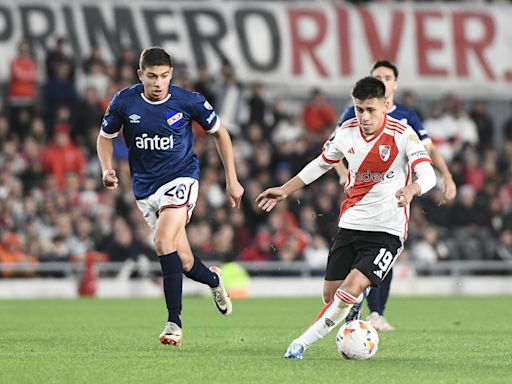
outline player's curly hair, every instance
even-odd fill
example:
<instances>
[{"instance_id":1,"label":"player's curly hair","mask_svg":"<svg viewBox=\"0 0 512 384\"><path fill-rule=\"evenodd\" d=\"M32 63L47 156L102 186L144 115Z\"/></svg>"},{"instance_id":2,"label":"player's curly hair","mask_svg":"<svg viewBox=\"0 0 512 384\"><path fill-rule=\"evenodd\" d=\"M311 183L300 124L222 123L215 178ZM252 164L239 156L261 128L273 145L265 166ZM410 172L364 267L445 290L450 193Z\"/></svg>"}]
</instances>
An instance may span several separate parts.
<instances>
[{"instance_id":1,"label":"player's curly hair","mask_svg":"<svg viewBox=\"0 0 512 384\"><path fill-rule=\"evenodd\" d=\"M385 98L385 87L384 83L380 80L371 76L367 76L357 81L354 86L352 92L352 96L356 99L360 100L364 100L374 98Z\"/></svg>"},{"instance_id":2,"label":"player's curly hair","mask_svg":"<svg viewBox=\"0 0 512 384\"><path fill-rule=\"evenodd\" d=\"M139 63L139 69L143 70L148 67L155 66L165 65L171 67L172 67L172 64L170 56L165 50L159 47L155 46L156 47L151 47L144 49L140 56Z\"/></svg>"}]
</instances>

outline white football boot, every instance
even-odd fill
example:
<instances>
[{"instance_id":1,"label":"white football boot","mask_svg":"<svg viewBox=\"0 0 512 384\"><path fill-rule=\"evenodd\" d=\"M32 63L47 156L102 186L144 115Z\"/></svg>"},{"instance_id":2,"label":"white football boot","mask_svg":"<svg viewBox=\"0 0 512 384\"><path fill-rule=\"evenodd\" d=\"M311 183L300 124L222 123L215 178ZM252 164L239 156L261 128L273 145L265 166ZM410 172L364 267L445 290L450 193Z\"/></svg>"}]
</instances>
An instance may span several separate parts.
<instances>
[{"instance_id":1,"label":"white football boot","mask_svg":"<svg viewBox=\"0 0 512 384\"><path fill-rule=\"evenodd\" d=\"M172 322L167 322L163 331L160 335L160 344L167 344L172 345L176 347L180 347L183 337L181 328L176 324Z\"/></svg>"},{"instance_id":2,"label":"white football boot","mask_svg":"<svg viewBox=\"0 0 512 384\"><path fill-rule=\"evenodd\" d=\"M214 266L208 268L213 272L217 274L219 280L219 284L217 287L211 288L212 296L215 304L220 313L226 316L230 315L232 312L232 304L228 294L223 285L220 268Z\"/></svg>"}]
</instances>

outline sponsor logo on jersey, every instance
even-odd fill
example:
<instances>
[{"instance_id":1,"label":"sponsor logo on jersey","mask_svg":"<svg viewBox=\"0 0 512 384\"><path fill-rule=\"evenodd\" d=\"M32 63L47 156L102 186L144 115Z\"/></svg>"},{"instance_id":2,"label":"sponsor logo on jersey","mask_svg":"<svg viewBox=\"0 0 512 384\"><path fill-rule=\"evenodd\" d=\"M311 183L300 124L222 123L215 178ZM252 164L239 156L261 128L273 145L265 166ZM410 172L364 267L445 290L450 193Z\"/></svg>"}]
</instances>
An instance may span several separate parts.
<instances>
[{"instance_id":1,"label":"sponsor logo on jersey","mask_svg":"<svg viewBox=\"0 0 512 384\"><path fill-rule=\"evenodd\" d=\"M107 120L104 118L103 118L101 126L102 126L102 128L106 127L108 124Z\"/></svg>"},{"instance_id":2,"label":"sponsor logo on jersey","mask_svg":"<svg viewBox=\"0 0 512 384\"><path fill-rule=\"evenodd\" d=\"M171 126L182 119L183 117L183 113L179 112L169 117L168 115L167 119L167 123Z\"/></svg>"},{"instance_id":3,"label":"sponsor logo on jersey","mask_svg":"<svg viewBox=\"0 0 512 384\"><path fill-rule=\"evenodd\" d=\"M135 137L135 145L138 149L151 150L168 150L173 148L174 144L173 135L161 137L159 135L155 135L151 137L146 133L141 133L143 135Z\"/></svg>"},{"instance_id":4,"label":"sponsor logo on jersey","mask_svg":"<svg viewBox=\"0 0 512 384\"><path fill-rule=\"evenodd\" d=\"M132 114L129 116L130 122L131 123L137 124L140 123L140 118L142 117L136 114Z\"/></svg>"},{"instance_id":5,"label":"sponsor logo on jersey","mask_svg":"<svg viewBox=\"0 0 512 384\"><path fill-rule=\"evenodd\" d=\"M367 183L365 182L379 182L386 179L390 179L394 177L394 172L390 171L386 173L372 172L369 170L367 170L363 172L356 172L355 176L355 180Z\"/></svg>"},{"instance_id":6,"label":"sponsor logo on jersey","mask_svg":"<svg viewBox=\"0 0 512 384\"><path fill-rule=\"evenodd\" d=\"M216 115L215 111L213 111L209 116L207 119L207 123L210 124L211 124L212 120L214 119Z\"/></svg>"},{"instance_id":7,"label":"sponsor logo on jersey","mask_svg":"<svg viewBox=\"0 0 512 384\"><path fill-rule=\"evenodd\" d=\"M346 152L350 154L355 154L354 148L352 147Z\"/></svg>"},{"instance_id":8,"label":"sponsor logo on jersey","mask_svg":"<svg viewBox=\"0 0 512 384\"><path fill-rule=\"evenodd\" d=\"M204 107L208 110L213 110L213 106L207 101L205 101L203 105L204 105Z\"/></svg>"},{"instance_id":9,"label":"sponsor logo on jersey","mask_svg":"<svg viewBox=\"0 0 512 384\"><path fill-rule=\"evenodd\" d=\"M383 271L381 270L377 270L372 272L381 279L382 279Z\"/></svg>"},{"instance_id":10,"label":"sponsor logo on jersey","mask_svg":"<svg viewBox=\"0 0 512 384\"><path fill-rule=\"evenodd\" d=\"M389 159L391 151L391 146L389 145L379 145L379 154L381 158L383 161L387 161Z\"/></svg>"}]
</instances>

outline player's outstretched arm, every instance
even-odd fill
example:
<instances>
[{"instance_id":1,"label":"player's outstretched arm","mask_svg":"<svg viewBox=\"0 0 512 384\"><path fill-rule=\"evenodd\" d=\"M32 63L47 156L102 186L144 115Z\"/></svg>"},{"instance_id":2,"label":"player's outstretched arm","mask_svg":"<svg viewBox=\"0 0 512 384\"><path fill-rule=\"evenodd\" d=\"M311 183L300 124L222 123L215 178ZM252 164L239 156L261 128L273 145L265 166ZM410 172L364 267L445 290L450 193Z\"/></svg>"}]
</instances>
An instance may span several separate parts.
<instances>
[{"instance_id":1,"label":"player's outstretched arm","mask_svg":"<svg viewBox=\"0 0 512 384\"><path fill-rule=\"evenodd\" d=\"M450 171L447 165L442 156L437 149L434 144L427 144L425 146L432 160L433 166L442 174L443 178L443 192L445 199L450 200L454 199L456 195L457 190Z\"/></svg>"},{"instance_id":2,"label":"player's outstretched arm","mask_svg":"<svg viewBox=\"0 0 512 384\"><path fill-rule=\"evenodd\" d=\"M232 144L229 134L225 128L221 125L219 129L214 133L212 135L215 141L216 147L224 167L226 178L226 194L231 207L240 207L240 204L244 189L238 180L235 167Z\"/></svg>"},{"instance_id":3,"label":"player's outstretched arm","mask_svg":"<svg viewBox=\"0 0 512 384\"><path fill-rule=\"evenodd\" d=\"M102 176L102 181L104 186L109 189L113 189L117 188L118 184L118 179L116 175L116 171L112 169L113 147L112 140L104 137L100 133L97 140L97 152L99 161L101 166Z\"/></svg>"},{"instance_id":4,"label":"player's outstretched arm","mask_svg":"<svg viewBox=\"0 0 512 384\"><path fill-rule=\"evenodd\" d=\"M284 200L290 194L302 188L306 185L298 175L295 176L283 185L279 187L270 188L264 191L256 198L256 202L258 203L258 207L267 212L271 211L277 204L280 201Z\"/></svg>"}]
</instances>

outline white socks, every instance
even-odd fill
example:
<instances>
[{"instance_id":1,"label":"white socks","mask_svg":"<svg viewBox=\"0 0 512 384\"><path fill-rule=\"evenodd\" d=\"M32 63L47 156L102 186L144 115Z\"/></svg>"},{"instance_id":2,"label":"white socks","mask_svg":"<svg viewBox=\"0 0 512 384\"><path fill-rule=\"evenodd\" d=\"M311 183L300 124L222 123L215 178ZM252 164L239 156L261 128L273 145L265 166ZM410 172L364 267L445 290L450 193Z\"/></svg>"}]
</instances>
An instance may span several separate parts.
<instances>
[{"instance_id":1,"label":"white socks","mask_svg":"<svg viewBox=\"0 0 512 384\"><path fill-rule=\"evenodd\" d=\"M327 303L310 327L298 338L294 342L300 344L306 348L325 336L342 322L348 314L353 305L357 302L357 298L342 290L338 289L335 294L334 299Z\"/></svg>"}]
</instances>

